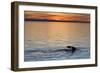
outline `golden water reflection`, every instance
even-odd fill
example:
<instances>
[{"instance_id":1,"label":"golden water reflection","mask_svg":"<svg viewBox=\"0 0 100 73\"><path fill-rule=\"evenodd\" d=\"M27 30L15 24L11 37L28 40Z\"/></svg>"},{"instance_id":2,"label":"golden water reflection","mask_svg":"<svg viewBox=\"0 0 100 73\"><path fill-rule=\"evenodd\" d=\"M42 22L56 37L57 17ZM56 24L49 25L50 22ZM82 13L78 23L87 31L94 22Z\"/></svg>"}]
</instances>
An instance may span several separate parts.
<instances>
[{"instance_id":1,"label":"golden water reflection","mask_svg":"<svg viewBox=\"0 0 100 73\"><path fill-rule=\"evenodd\" d=\"M28 47L36 48L45 47L52 47L61 46L70 45L89 47L90 45L90 27L89 23L76 23L60 22L37 22L39 21L34 22L30 21L26 21L25 24L25 46ZM32 43L27 43L30 42ZM31 46L29 45L32 44Z\"/></svg>"}]
</instances>

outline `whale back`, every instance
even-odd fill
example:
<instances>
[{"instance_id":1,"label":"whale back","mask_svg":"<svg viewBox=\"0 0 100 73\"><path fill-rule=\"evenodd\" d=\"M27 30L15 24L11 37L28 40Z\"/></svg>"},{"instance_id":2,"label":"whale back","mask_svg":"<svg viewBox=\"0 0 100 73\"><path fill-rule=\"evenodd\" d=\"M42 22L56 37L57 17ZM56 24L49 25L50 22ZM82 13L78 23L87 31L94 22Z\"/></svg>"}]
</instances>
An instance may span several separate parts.
<instances>
[{"instance_id":1,"label":"whale back","mask_svg":"<svg viewBox=\"0 0 100 73\"><path fill-rule=\"evenodd\" d=\"M72 52L73 54L77 49L77 48L73 46L66 46L66 48L70 48L70 49Z\"/></svg>"}]
</instances>

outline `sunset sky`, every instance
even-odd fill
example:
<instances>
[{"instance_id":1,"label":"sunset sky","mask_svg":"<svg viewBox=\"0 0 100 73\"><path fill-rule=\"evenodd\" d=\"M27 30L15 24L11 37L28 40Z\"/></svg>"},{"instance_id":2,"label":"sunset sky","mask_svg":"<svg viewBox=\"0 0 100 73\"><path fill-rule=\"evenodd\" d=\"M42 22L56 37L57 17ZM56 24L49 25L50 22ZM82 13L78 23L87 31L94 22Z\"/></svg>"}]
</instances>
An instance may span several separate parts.
<instances>
[{"instance_id":1,"label":"sunset sky","mask_svg":"<svg viewBox=\"0 0 100 73\"><path fill-rule=\"evenodd\" d=\"M80 13L82 14L76 13L69 13L55 12L47 12L33 11L25 11L24 16L25 16L25 20L43 20L41 21L45 20L50 21L48 20L55 21L67 21L71 22L69 21L73 22L75 21L78 22L88 22L89 24L90 20L90 14L84 14Z\"/></svg>"}]
</instances>

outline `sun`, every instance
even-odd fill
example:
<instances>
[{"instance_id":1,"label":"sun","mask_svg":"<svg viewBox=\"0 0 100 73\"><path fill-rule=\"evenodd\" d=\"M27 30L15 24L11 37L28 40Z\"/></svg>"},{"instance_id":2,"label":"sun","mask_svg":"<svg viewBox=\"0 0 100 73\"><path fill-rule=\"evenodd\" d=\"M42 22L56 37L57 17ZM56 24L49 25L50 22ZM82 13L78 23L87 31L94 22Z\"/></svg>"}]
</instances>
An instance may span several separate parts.
<instances>
[{"instance_id":1,"label":"sun","mask_svg":"<svg viewBox=\"0 0 100 73\"><path fill-rule=\"evenodd\" d=\"M59 16L52 16L47 19L56 20L64 20L64 18Z\"/></svg>"}]
</instances>

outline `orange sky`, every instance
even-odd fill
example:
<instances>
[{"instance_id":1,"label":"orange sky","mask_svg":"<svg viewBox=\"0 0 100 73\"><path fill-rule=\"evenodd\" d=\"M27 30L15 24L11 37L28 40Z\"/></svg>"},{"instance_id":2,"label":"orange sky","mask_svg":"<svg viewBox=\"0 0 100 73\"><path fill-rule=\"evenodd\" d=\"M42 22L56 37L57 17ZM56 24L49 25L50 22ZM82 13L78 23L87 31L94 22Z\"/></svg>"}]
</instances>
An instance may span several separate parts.
<instances>
[{"instance_id":1,"label":"orange sky","mask_svg":"<svg viewBox=\"0 0 100 73\"><path fill-rule=\"evenodd\" d=\"M47 12L33 11L25 11L25 15L24 13L25 17L25 19L39 20L50 20L63 21L73 21L86 22L90 22L90 14L84 14L80 13L82 14L74 13L69 13L55 12Z\"/></svg>"}]
</instances>

